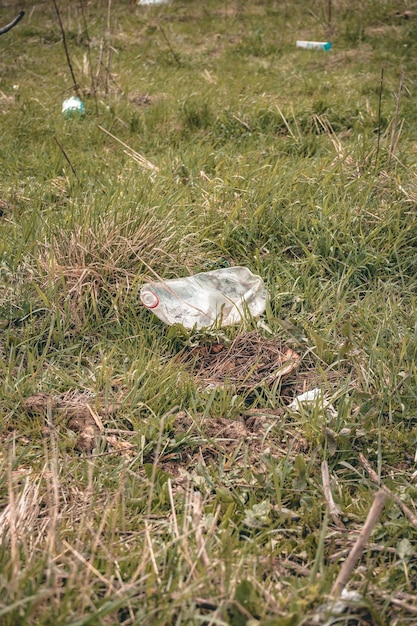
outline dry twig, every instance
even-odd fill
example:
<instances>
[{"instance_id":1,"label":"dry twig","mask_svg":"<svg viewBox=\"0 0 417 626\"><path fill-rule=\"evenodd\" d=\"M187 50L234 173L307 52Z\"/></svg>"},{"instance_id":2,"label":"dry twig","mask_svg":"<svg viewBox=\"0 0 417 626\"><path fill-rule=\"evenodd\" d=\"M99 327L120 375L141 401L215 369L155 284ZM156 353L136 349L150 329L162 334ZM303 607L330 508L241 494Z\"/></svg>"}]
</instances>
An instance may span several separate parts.
<instances>
[{"instance_id":1,"label":"dry twig","mask_svg":"<svg viewBox=\"0 0 417 626\"><path fill-rule=\"evenodd\" d=\"M159 29L163 36L167 44L171 54L178 65L179 66L181 66L181 62L179 57L177 53L174 50L169 39L161 25L159 25Z\"/></svg>"},{"instance_id":2,"label":"dry twig","mask_svg":"<svg viewBox=\"0 0 417 626\"><path fill-rule=\"evenodd\" d=\"M398 125L398 121L401 99L404 77L404 69L402 69L401 74L396 106L395 114L393 122L391 137L389 148L388 155L387 167L389 168L394 152L398 143L399 137L401 133L402 127L402 123L398 132L397 131Z\"/></svg>"},{"instance_id":3,"label":"dry twig","mask_svg":"<svg viewBox=\"0 0 417 626\"><path fill-rule=\"evenodd\" d=\"M334 502L333 496L331 491L328 465L326 461L323 461L321 466L323 487L325 497L328 507L330 516L331 516L335 524L341 529L345 529L345 526L340 518L341 510L339 506Z\"/></svg>"},{"instance_id":4,"label":"dry twig","mask_svg":"<svg viewBox=\"0 0 417 626\"><path fill-rule=\"evenodd\" d=\"M56 0L52 0L54 5L58 21L62 36L62 39L66 56L68 66L70 71L74 86L75 91L79 97L81 95L80 88L75 76L74 72L70 58L64 29L60 13Z\"/></svg>"},{"instance_id":5,"label":"dry twig","mask_svg":"<svg viewBox=\"0 0 417 626\"><path fill-rule=\"evenodd\" d=\"M124 142L110 132L100 125L97 126L108 135L115 140L125 147L126 151L123 151L131 157L143 167L147 169L150 169L155 171L159 171L159 168L144 157L139 153L134 150Z\"/></svg>"},{"instance_id":6,"label":"dry twig","mask_svg":"<svg viewBox=\"0 0 417 626\"><path fill-rule=\"evenodd\" d=\"M392 498L412 524L417 528L417 516L404 504L400 498L387 487L383 483L381 479L372 467L369 461L365 458L363 454L359 454L359 459L362 465L369 475L372 481L376 484L383 490L385 494Z\"/></svg>"},{"instance_id":7,"label":"dry twig","mask_svg":"<svg viewBox=\"0 0 417 626\"><path fill-rule=\"evenodd\" d=\"M383 88L384 70L385 69L381 68L380 87L379 91L378 106L378 122L377 141L377 145L375 159L375 167L377 167L380 147L381 133L381 110L382 98Z\"/></svg>"},{"instance_id":8,"label":"dry twig","mask_svg":"<svg viewBox=\"0 0 417 626\"><path fill-rule=\"evenodd\" d=\"M390 600L391 604L400 608L410 613L417 615L417 606L407 603L397 598L391 598Z\"/></svg>"},{"instance_id":9,"label":"dry twig","mask_svg":"<svg viewBox=\"0 0 417 626\"><path fill-rule=\"evenodd\" d=\"M375 495L372 505L361 531L348 557L344 562L333 586L331 591L331 595L335 600L339 598L349 579L356 565L366 546L366 544L381 513L387 496L381 489Z\"/></svg>"},{"instance_id":10,"label":"dry twig","mask_svg":"<svg viewBox=\"0 0 417 626\"><path fill-rule=\"evenodd\" d=\"M79 181L79 179L76 171L72 163L63 147L58 139L57 139L56 135L54 135L54 139L62 153L69 165L77 181Z\"/></svg>"},{"instance_id":11,"label":"dry twig","mask_svg":"<svg viewBox=\"0 0 417 626\"><path fill-rule=\"evenodd\" d=\"M92 66L91 53L91 41L89 35L88 29L87 22L84 9L84 4L83 0L80 0L80 6L86 35L87 39L87 52L89 65L91 84L91 88L94 98L95 103L96 115L98 114L98 104L96 88Z\"/></svg>"}]
</instances>

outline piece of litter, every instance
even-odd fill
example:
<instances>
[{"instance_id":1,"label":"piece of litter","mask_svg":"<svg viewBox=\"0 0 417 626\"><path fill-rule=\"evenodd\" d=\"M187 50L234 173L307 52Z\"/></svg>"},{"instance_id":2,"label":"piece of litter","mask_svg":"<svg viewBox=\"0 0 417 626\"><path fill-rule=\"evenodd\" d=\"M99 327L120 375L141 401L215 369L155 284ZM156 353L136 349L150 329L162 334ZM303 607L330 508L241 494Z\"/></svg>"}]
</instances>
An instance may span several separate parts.
<instances>
[{"instance_id":1,"label":"piece of litter","mask_svg":"<svg viewBox=\"0 0 417 626\"><path fill-rule=\"evenodd\" d=\"M65 118L77 117L82 118L85 114L85 108L83 102L77 96L73 96L64 100L62 106L62 113Z\"/></svg>"},{"instance_id":2,"label":"piece of litter","mask_svg":"<svg viewBox=\"0 0 417 626\"><path fill-rule=\"evenodd\" d=\"M288 406L288 408L298 411L304 405L313 405L318 403L316 402L323 402L323 406L327 406L328 402L324 400L324 396L322 390L319 388L315 388L296 397Z\"/></svg>"},{"instance_id":3,"label":"piece of litter","mask_svg":"<svg viewBox=\"0 0 417 626\"><path fill-rule=\"evenodd\" d=\"M139 0L138 4L141 5L152 5L167 4L169 0Z\"/></svg>"},{"instance_id":4,"label":"piece of litter","mask_svg":"<svg viewBox=\"0 0 417 626\"><path fill-rule=\"evenodd\" d=\"M323 605L319 606L313 619L315 624L320 624L320 626L331 626L336 623L340 623L340 617L351 605L360 605L363 600L363 596L359 593L355 591L350 591L343 589L340 596L340 599L336 601L331 601Z\"/></svg>"},{"instance_id":5,"label":"piece of litter","mask_svg":"<svg viewBox=\"0 0 417 626\"><path fill-rule=\"evenodd\" d=\"M332 47L332 43L328 41L326 42L315 41L311 41L297 40L296 43L296 47L300 48L309 49L313 49L330 50Z\"/></svg>"},{"instance_id":6,"label":"piece of litter","mask_svg":"<svg viewBox=\"0 0 417 626\"><path fill-rule=\"evenodd\" d=\"M186 328L201 328L210 326L214 323L224 326L242 323L249 318L256 318L264 312L267 300L267 293L266 288L261 277L254 274L246 267L233 266L196 274L179 278L143 284L139 295L143 305L154 313L160 319L169 325L181 324Z\"/></svg>"}]
</instances>

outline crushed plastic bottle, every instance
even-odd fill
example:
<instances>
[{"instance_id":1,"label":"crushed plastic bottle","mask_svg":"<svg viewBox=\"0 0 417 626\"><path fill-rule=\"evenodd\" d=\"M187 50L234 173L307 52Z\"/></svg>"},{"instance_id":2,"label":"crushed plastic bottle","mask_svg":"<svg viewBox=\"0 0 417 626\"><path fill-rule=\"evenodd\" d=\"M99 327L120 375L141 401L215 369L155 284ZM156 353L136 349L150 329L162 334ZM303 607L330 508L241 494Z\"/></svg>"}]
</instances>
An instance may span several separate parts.
<instances>
[{"instance_id":1,"label":"crushed plastic bottle","mask_svg":"<svg viewBox=\"0 0 417 626\"><path fill-rule=\"evenodd\" d=\"M191 276L158 282L148 283L142 286L140 295L143 305L149 309L160 319L169 325L178 323L187 328L201 328L210 326L216 322L223 326L237 324L251 316L256 318L265 310L267 295L266 289L261 277L253 274L248 268L238 266L199 273Z\"/></svg>"},{"instance_id":2,"label":"crushed plastic bottle","mask_svg":"<svg viewBox=\"0 0 417 626\"><path fill-rule=\"evenodd\" d=\"M62 114L66 119L76 117L82 118L85 114L85 108L83 102L76 95L64 100L62 107Z\"/></svg>"},{"instance_id":3,"label":"crushed plastic bottle","mask_svg":"<svg viewBox=\"0 0 417 626\"><path fill-rule=\"evenodd\" d=\"M330 50L332 47L332 43L329 41L324 42L318 41L311 41L297 40L296 43L296 47L308 49L315 49Z\"/></svg>"}]
</instances>

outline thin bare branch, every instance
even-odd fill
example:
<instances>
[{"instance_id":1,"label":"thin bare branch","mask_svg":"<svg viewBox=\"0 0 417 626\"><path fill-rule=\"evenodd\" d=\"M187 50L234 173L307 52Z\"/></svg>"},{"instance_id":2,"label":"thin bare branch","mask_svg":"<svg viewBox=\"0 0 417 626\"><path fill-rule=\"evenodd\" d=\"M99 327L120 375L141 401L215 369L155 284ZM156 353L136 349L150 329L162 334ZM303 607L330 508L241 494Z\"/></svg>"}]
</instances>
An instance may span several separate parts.
<instances>
[{"instance_id":1,"label":"thin bare branch","mask_svg":"<svg viewBox=\"0 0 417 626\"><path fill-rule=\"evenodd\" d=\"M64 157L68 163L70 167L72 172L77 180L78 181L79 181L78 176L74 167L62 145L55 135L54 134L54 139L62 153Z\"/></svg>"},{"instance_id":2,"label":"thin bare branch","mask_svg":"<svg viewBox=\"0 0 417 626\"><path fill-rule=\"evenodd\" d=\"M393 154L396 148L402 128L402 123L398 132L397 131L398 125L398 121L401 99L402 92L404 79L404 68L401 72L399 88L397 98L395 114L392 128L391 137L388 154L388 158L387 167L389 167L392 159Z\"/></svg>"},{"instance_id":3,"label":"thin bare branch","mask_svg":"<svg viewBox=\"0 0 417 626\"><path fill-rule=\"evenodd\" d=\"M134 150L124 142L100 125L97 126L105 133L111 137L126 148L125 152L141 165L141 166L155 171L159 171L159 168L144 157L139 153Z\"/></svg>"},{"instance_id":4,"label":"thin bare branch","mask_svg":"<svg viewBox=\"0 0 417 626\"><path fill-rule=\"evenodd\" d=\"M378 120L377 141L377 145L375 159L375 168L378 163L379 152L380 148L381 130L381 110L382 100L383 86L384 72L384 68L381 68L380 87L379 91L378 106Z\"/></svg>"},{"instance_id":5,"label":"thin bare branch","mask_svg":"<svg viewBox=\"0 0 417 626\"><path fill-rule=\"evenodd\" d=\"M373 502L363 527L348 557L344 562L333 586L331 592L331 596L335 599L339 598L349 579L360 557L365 549L366 545L374 527L378 520L383 508L387 496L384 491L380 490L375 494Z\"/></svg>"},{"instance_id":6,"label":"thin bare branch","mask_svg":"<svg viewBox=\"0 0 417 626\"><path fill-rule=\"evenodd\" d=\"M68 67L69 67L74 86L75 91L79 97L81 95L79 85L76 79L70 58L66 40L65 32L61 18L58 6L56 0L52 0L55 8L56 13L62 36L63 43L67 61Z\"/></svg>"},{"instance_id":7,"label":"thin bare branch","mask_svg":"<svg viewBox=\"0 0 417 626\"><path fill-rule=\"evenodd\" d=\"M392 498L412 524L417 528L417 516L404 504L400 498L385 485L383 483L381 478L380 478L372 467L369 461L365 458L363 454L359 454L359 459L362 465L369 475L372 481L380 487L388 497Z\"/></svg>"},{"instance_id":8,"label":"thin bare branch","mask_svg":"<svg viewBox=\"0 0 417 626\"><path fill-rule=\"evenodd\" d=\"M334 501L330 485L330 479L328 465L326 461L323 461L321 465L323 488L330 515L336 525L340 528L345 528L345 526L340 518L341 510L340 508Z\"/></svg>"},{"instance_id":9,"label":"thin bare branch","mask_svg":"<svg viewBox=\"0 0 417 626\"><path fill-rule=\"evenodd\" d=\"M84 9L84 4L83 0L80 0L80 4L84 25L86 35L88 44L87 50L89 66L90 73L91 87L95 103L96 115L98 114L98 104L96 88L93 70L92 66L91 51L91 41L89 35L87 22Z\"/></svg>"},{"instance_id":10,"label":"thin bare branch","mask_svg":"<svg viewBox=\"0 0 417 626\"><path fill-rule=\"evenodd\" d=\"M179 57L174 50L169 39L161 25L159 25L159 29L163 36L167 44L171 54L178 65L179 66L181 66L181 62Z\"/></svg>"}]
</instances>

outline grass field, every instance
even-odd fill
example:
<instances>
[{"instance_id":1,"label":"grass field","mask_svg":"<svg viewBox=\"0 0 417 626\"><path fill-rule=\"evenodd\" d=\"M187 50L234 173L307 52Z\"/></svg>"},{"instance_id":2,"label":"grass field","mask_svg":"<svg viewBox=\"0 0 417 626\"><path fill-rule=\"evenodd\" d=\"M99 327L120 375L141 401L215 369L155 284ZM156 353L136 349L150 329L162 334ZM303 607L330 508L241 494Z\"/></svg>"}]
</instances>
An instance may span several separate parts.
<instances>
[{"instance_id":1,"label":"grass field","mask_svg":"<svg viewBox=\"0 0 417 626\"><path fill-rule=\"evenodd\" d=\"M0 618L1 626L167 625L184 626L411 625L417 623L417 366L417 222L417 4L411 0L176 0L160 6L142 6L131 0L51 1L5 0L0 4L0 27L25 10L23 20L0 38ZM140 285L154 277L171 278L230 265L244 265L263 278L270 296L265 314L240 326L192 331L165 325L139 303ZM269 378L268 357L275 349L295 351L298 360L288 375ZM78 93L86 107L85 117L63 118L62 100ZM249 385L242 363L257 348L256 367L266 367L266 376ZM298 40L333 41L331 51L299 49ZM322 390L316 402L298 405L293 398L313 389ZM246 379L231 377L230 362Z\"/></svg>"}]
</instances>

